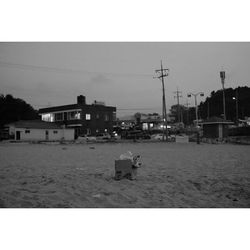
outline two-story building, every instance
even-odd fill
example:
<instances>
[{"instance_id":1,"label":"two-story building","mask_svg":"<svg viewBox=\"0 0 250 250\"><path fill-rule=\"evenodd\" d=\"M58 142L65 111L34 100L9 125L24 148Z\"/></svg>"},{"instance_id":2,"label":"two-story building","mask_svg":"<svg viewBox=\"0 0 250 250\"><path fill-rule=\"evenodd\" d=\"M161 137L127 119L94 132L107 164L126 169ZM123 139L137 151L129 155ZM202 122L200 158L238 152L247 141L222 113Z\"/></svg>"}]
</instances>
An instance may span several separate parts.
<instances>
[{"instance_id":1,"label":"two-story building","mask_svg":"<svg viewBox=\"0 0 250 250\"><path fill-rule=\"evenodd\" d=\"M86 104L86 97L82 95L77 97L77 103L75 104L66 105L39 109L39 113L43 121L50 122L54 122L60 125L65 125L66 128L75 128L75 139L80 135L86 134L90 135L94 135L98 133L112 133L113 129L113 123L116 118L116 107L106 106L105 103L96 101L92 104Z\"/></svg>"}]
</instances>

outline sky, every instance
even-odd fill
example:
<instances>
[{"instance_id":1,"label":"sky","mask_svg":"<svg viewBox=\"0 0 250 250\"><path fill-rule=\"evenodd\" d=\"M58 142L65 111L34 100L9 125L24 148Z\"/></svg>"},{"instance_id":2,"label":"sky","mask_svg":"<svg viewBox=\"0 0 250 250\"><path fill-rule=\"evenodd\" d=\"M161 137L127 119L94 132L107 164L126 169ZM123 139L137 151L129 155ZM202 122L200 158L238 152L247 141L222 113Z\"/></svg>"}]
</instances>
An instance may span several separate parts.
<instances>
[{"instance_id":1,"label":"sky","mask_svg":"<svg viewBox=\"0 0 250 250\"><path fill-rule=\"evenodd\" d=\"M0 42L0 94L11 94L15 97L23 99L37 109L45 107L63 105L76 103L77 95L85 94L87 103L91 104L94 100L103 101L108 105L117 107L117 116L120 117L138 112L149 113L157 112L162 113L162 88L161 81L156 76L155 70L160 69L161 59L164 67L169 69L169 75L165 79L165 85L167 110L177 102L174 92L178 89L181 93L180 103L185 105L188 101L189 106L194 106L194 98L186 98L189 92L195 93L204 92L205 97L198 97L198 102L203 101L210 95L211 91L221 89L221 84L219 73L223 69L226 73L225 87L250 86L250 43L244 42L161 42L57 42Z\"/></svg>"}]
</instances>

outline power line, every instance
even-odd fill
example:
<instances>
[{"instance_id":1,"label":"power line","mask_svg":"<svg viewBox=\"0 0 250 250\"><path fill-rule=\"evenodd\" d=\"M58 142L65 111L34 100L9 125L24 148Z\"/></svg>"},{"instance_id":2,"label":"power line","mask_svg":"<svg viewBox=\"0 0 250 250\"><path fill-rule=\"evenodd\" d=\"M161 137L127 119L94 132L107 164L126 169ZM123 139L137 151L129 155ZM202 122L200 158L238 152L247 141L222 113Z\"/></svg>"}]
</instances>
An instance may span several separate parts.
<instances>
[{"instance_id":1,"label":"power line","mask_svg":"<svg viewBox=\"0 0 250 250\"><path fill-rule=\"evenodd\" d=\"M149 74L130 73L126 73L106 72L102 72L83 70L68 69L64 68L52 67L33 65L23 64L17 63L13 63L4 61L0 61L0 67L13 68L24 70L39 71L50 72L54 73L71 74L77 74L94 75L98 74L107 75L118 77L145 77L150 78L153 76Z\"/></svg>"},{"instance_id":2,"label":"power line","mask_svg":"<svg viewBox=\"0 0 250 250\"><path fill-rule=\"evenodd\" d=\"M117 110L153 110L158 108L117 108Z\"/></svg>"}]
</instances>

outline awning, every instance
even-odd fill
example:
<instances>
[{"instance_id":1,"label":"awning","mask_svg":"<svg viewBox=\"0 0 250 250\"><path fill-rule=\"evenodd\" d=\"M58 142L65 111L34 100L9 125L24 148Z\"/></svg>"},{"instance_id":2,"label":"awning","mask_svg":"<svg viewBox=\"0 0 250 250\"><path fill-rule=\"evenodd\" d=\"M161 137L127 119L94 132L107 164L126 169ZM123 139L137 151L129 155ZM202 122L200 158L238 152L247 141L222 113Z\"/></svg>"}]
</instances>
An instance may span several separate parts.
<instances>
[{"instance_id":1,"label":"awning","mask_svg":"<svg viewBox=\"0 0 250 250\"><path fill-rule=\"evenodd\" d=\"M67 125L67 127L81 127L83 125L81 124L69 124L71 125Z\"/></svg>"}]
</instances>

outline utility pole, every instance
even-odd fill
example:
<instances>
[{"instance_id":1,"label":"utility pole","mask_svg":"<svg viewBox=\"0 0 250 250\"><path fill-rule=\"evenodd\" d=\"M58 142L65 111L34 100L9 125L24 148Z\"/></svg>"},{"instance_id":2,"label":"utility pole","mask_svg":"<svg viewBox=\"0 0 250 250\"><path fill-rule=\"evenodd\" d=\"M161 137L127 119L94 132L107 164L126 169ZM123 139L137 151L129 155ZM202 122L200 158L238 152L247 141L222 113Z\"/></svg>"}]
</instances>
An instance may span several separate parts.
<instances>
[{"instance_id":1,"label":"utility pole","mask_svg":"<svg viewBox=\"0 0 250 250\"><path fill-rule=\"evenodd\" d=\"M154 71L160 75L158 77L154 77L160 79L162 83L162 111L163 129L163 142L165 139L166 136L166 142L168 139L167 120L166 103L165 93L164 78L168 76L169 69L164 69L162 65L162 60L161 63L161 69L157 70Z\"/></svg>"},{"instance_id":2,"label":"utility pole","mask_svg":"<svg viewBox=\"0 0 250 250\"><path fill-rule=\"evenodd\" d=\"M235 93L235 97L233 97L233 100L237 101L236 102L236 123L238 126L238 100L239 102L238 97L238 90L236 87Z\"/></svg>"},{"instance_id":3,"label":"utility pole","mask_svg":"<svg viewBox=\"0 0 250 250\"><path fill-rule=\"evenodd\" d=\"M209 100L207 98L207 119L209 119L210 115L210 109L209 104Z\"/></svg>"},{"instance_id":4,"label":"utility pole","mask_svg":"<svg viewBox=\"0 0 250 250\"><path fill-rule=\"evenodd\" d=\"M238 113L238 105L239 99L238 90L236 87L236 122L238 126L238 118L239 120Z\"/></svg>"},{"instance_id":5,"label":"utility pole","mask_svg":"<svg viewBox=\"0 0 250 250\"><path fill-rule=\"evenodd\" d=\"M187 126L189 123L189 105L188 100L186 100L187 114Z\"/></svg>"},{"instance_id":6,"label":"utility pole","mask_svg":"<svg viewBox=\"0 0 250 250\"><path fill-rule=\"evenodd\" d=\"M178 119L178 123L180 123L181 119L180 109L179 98L183 97L179 94L181 94L181 91L178 90L178 86L177 88L177 91L173 92L177 95L173 97L176 98L177 98L177 113L178 117L177 115Z\"/></svg>"},{"instance_id":7,"label":"utility pole","mask_svg":"<svg viewBox=\"0 0 250 250\"><path fill-rule=\"evenodd\" d=\"M220 74L221 81L222 85L223 95L223 117L226 121L226 117L225 102L225 92L224 88L225 80L225 71L221 71Z\"/></svg>"}]
</instances>

